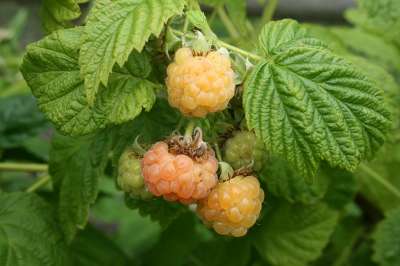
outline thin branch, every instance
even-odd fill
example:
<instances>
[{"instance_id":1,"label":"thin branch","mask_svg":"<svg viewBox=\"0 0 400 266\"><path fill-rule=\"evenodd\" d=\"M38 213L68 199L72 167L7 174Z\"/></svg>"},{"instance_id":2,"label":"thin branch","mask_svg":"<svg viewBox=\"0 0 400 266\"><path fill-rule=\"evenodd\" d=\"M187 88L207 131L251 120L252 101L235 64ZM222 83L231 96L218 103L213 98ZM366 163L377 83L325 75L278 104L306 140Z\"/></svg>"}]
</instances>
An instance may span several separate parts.
<instances>
[{"instance_id":1,"label":"thin branch","mask_svg":"<svg viewBox=\"0 0 400 266\"><path fill-rule=\"evenodd\" d=\"M28 193L34 192L41 187L45 185L50 181L50 177L49 175L45 175L45 176L38 178L31 186L26 189L26 192L30 192Z\"/></svg>"},{"instance_id":2,"label":"thin branch","mask_svg":"<svg viewBox=\"0 0 400 266\"><path fill-rule=\"evenodd\" d=\"M378 173L376 172L368 166L364 164L361 164L359 168L359 169L365 173L382 186L384 187L394 195L400 199L400 191L392 184L388 181L382 176Z\"/></svg>"},{"instance_id":3,"label":"thin branch","mask_svg":"<svg viewBox=\"0 0 400 266\"><path fill-rule=\"evenodd\" d=\"M223 6L217 8L217 12L222 22L230 35L233 39L237 39L241 36L240 35L233 23L230 19L225 10Z\"/></svg>"},{"instance_id":4,"label":"thin branch","mask_svg":"<svg viewBox=\"0 0 400 266\"><path fill-rule=\"evenodd\" d=\"M46 164L25 163L20 163L2 162L4 163L0 163L0 171L14 171L33 172L46 172L48 169L48 165Z\"/></svg>"}]
</instances>

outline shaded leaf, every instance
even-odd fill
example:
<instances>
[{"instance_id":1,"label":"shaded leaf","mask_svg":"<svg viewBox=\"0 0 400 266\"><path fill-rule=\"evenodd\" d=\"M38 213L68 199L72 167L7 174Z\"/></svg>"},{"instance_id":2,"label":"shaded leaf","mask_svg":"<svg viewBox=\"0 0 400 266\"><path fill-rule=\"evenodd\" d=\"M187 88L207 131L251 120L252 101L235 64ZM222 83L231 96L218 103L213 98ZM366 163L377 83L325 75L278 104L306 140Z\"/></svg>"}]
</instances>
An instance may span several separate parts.
<instances>
[{"instance_id":1,"label":"shaded leaf","mask_svg":"<svg viewBox=\"0 0 400 266\"><path fill-rule=\"evenodd\" d=\"M34 194L15 192L17 193L0 193L0 265L7 266L63 266L66 258L66 252L67 248L63 241L62 234L55 219L53 210L50 205Z\"/></svg>"}]
</instances>

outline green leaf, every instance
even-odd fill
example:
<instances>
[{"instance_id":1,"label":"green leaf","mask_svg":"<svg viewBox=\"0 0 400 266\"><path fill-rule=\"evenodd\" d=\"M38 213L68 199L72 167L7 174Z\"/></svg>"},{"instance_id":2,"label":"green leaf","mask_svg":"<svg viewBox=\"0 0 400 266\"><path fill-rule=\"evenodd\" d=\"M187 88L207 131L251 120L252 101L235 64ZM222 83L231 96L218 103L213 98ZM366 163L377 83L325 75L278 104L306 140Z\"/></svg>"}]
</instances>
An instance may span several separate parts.
<instances>
[{"instance_id":1,"label":"green leaf","mask_svg":"<svg viewBox=\"0 0 400 266\"><path fill-rule=\"evenodd\" d=\"M245 238L233 239L216 238L211 241L207 241L198 246L193 254L189 257L187 265L193 265L194 260L197 266L222 266L220 265L238 266L249 265L250 260L251 256L251 247L249 239Z\"/></svg>"},{"instance_id":2,"label":"green leaf","mask_svg":"<svg viewBox=\"0 0 400 266\"><path fill-rule=\"evenodd\" d=\"M311 180L307 180L287 165L286 161L273 156L266 164L260 175L260 178L266 181L269 192L278 197L281 197L292 203L297 202L307 204L312 204L323 198L327 190L329 181L325 178L315 178Z\"/></svg>"},{"instance_id":3,"label":"green leaf","mask_svg":"<svg viewBox=\"0 0 400 266\"><path fill-rule=\"evenodd\" d=\"M228 14L235 26L241 34L242 36L248 34L248 30L247 25L249 23L247 19L247 2L242 0L228 0L230 1L225 1Z\"/></svg>"},{"instance_id":4,"label":"green leaf","mask_svg":"<svg viewBox=\"0 0 400 266\"><path fill-rule=\"evenodd\" d=\"M77 19L81 14L80 8L78 4L81 1L77 0L43 0L42 3L41 13L43 26L46 32L50 33L56 30L72 26L71 20Z\"/></svg>"},{"instance_id":5,"label":"green leaf","mask_svg":"<svg viewBox=\"0 0 400 266\"><path fill-rule=\"evenodd\" d=\"M358 9L351 9L346 12L346 17L349 21L358 26L366 30L379 35L390 41L392 41L400 47L400 2L397 0L357 0L358 4Z\"/></svg>"},{"instance_id":6,"label":"green leaf","mask_svg":"<svg viewBox=\"0 0 400 266\"><path fill-rule=\"evenodd\" d=\"M171 107L166 100L158 99L153 109L149 112L143 113L132 122L123 124L121 126L115 127L110 129L110 133L115 141L114 145L113 158L114 163L117 163L120 156L127 146L132 144L137 136L139 136L139 142L150 145L157 141L163 140L171 134L172 129L177 126L181 116L179 112Z\"/></svg>"},{"instance_id":7,"label":"green leaf","mask_svg":"<svg viewBox=\"0 0 400 266\"><path fill-rule=\"evenodd\" d=\"M146 254L143 265L148 266L179 266L183 264L185 260L192 252L197 245L200 239L196 232L194 214L188 213L181 216L162 233L159 242Z\"/></svg>"},{"instance_id":8,"label":"green leaf","mask_svg":"<svg viewBox=\"0 0 400 266\"><path fill-rule=\"evenodd\" d=\"M155 244L157 241L161 232L161 226L156 222L151 221L149 217L142 217L137 210L130 210L125 205L120 191L118 192L115 197L104 197L97 201L91 210L91 219L96 224L104 225L105 227L112 226L116 228L107 234L118 244L118 246L128 254L130 254L134 257L138 257ZM135 237L132 237L132 233L134 233Z\"/></svg>"},{"instance_id":9,"label":"green leaf","mask_svg":"<svg viewBox=\"0 0 400 266\"><path fill-rule=\"evenodd\" d=\"M343 45L344 45L353 53L357 55L364 56L391 71L394 70L400 71L400 50L396 46L391 43L386 41L378 36L380 35L375 35L358 28L332 27L329 31L340 39Z\"/></svg>"},{"instance_id":10,"label":"green leaf","mask_svg":"<svg viewBox=\"0 0 400 266\"><path fill-rule=\"evenodd\" d=\"M375 263L372 259L372 253L373 253L371 241L364 241L354 250L353 250L350 258L349 259L349 263L345 266L376 266L379 265Z\"/></svg>"},{"instance_id":11,"label":"green leaf","mask_svg":"<svg viewBox=\"0 0 400 266\"><path fill-rule=\"evenodd\" d=\"M0 99L0 148L8 148L22 146L23 142L36 135L40 132L47 128L48 124L46 120L37 108L36 103L33 97L29 95L13 95L15 96L5 97Z\"/></svg>"},{"instance_id":12,"label":"green leaf","mask_svg":"<svg viewBox=\"0 0 400 266\"><path fill-rule=\"evenodd\" d=\"M400 231L400 208L397 208L388 213L383 221L379 223L377 228L373 236L375 242L373 247L374 251L373 257L374 261L378 262L380 266L396 266L400 264L400 237L399 239Z\"/></svg>"},{"instance_id":13,"label":"green leaf","mask_svg":"<svg viewBox=\"0 0 400 266\"><path fill-rule=\"evenodd\" d=\"M359 168L359 171L356 172L356 176L360 186L360 191L366 199L384 212L386 212L400 206L400 197L381 183L383 182L390 186L394 190L400 191L400 178L397 177L400 170L400 143L388 142L378 154L375 159ZM376 181L380 179L380 183Z\"/></svg>"},{"instance_id":14,"label":"green leaf","mask_svg":"<svg viewBox=\"0 0 400 266\"><path fill-rule=\"evenodd\" d=\"M168 226L184 212L186 211L182 206L177 203L166 202L166 201L160 198L154 198L148 201L139 199L135 199L126 194L125 199L126 204L129 208L134 209L139 211L140 215L150 217L152 221L158 222L164 228L168 227Z\"/></svg>"},{"instance_id":15,"label":"green leaf","mask_svg":"<svg viewBox=\"0 0 400 266\"><path fill-rule=\"evenodd\" d=\"M69 266L111 266L109 265L118 266L126 266L131 265L123 251L118 248L112 241L105 236L99 231L95 229L91 226L88 226L85 230L79 233L77 237L70 246L70 262Z\"/></svg>"},{"instance_id":16,"label":"green leaf","mask_svg":"<svg viewBox=\"0 0 400 266\"><path fill-rule=\"evenodd\" d=\"M318 257L327 243L335 227L337 220L337 213L331 210L325 205L321 204L311 205L303 205L299 204L291 205L282 201L265 214L265 218L259 228L254 232L255 240L255 246L262 257L269 263L274 266L288 265L295 266L304 266Z\"/></svg>"},{"instance_id":17,"label":"green leaf","mask_svg":"<svg viewBox=\"0 0 400 266\"><path fill-rule=\"evenodd\" d=\"M244 100L244 107L249 127L255 129L257 135L263 140L271 153L281 156L294 166L302 176L309 178L314 176L320 161L325 160L332 166L354 171L362 159L369 157L383 144L387 130L390 126L389 113L385 107L382 91L375 87L373 83L351 65L325 48L320 41L307 37L306 33L297 22L290 20L283 20L278 22L267 23L260 36L260 44L266 58L255 67L245 83Z\"/></svg>"},{"instance_id":18,"label":"green leaf","mask_svg":"<svg viewBox=\"0 0 400 266\"><path fill-rule=\"evenodd\" d=\"M324 198L324 201L332 208L340 210L353 200L355 195L358 190L358 185L355 176L351 173L347 171L341 169L333 168L325 166L321 174L324 178L328 180L329 185Z\"/></svg>"},{"instance_id":19,"label":"green leaf","mask_svg":"<svg viewBox=\"0 0 400 266\"><path fill-rule=\"evenodd\" d=\"M50 160L49 171L52 177L55 187L59 192L58 214L61 225L68 242L71 242L75 236L78 228L84 228L88 219L89 206L94 203L97 197L98 189L98 178L103 175L105 164L110 146L109 139L105 133L96 135L79 138L74 138L58 135L53 139L50 155Z\"/></svg>"},{"instance_id":20,"label":"green leaf","mask_svg":"<svg viewBox=\"0 0 400 266\"><path fill-rule=\"evenodd\" d=\"M358 248L360 240L362 239L366 229L362 223L362 211L355 206L357 205L348 205L348 208L345 209L340 220L331 237L329 243L324 250L323 254L311 265L316 266L337 265L356 266L352 264L348 264L349 260L353 260L353 257L356 249Z\"/></svg>"},{"instance_id":21,"label":"green leaf","mask_svg":"<svg viewBox=\"0 0 400 266\"><path fill-rule=\"evenodd\" d=\"M34 194L19 193L0 193L0 265L5 266L62 266L66 257L66 246L63 242L62 235L54 218L52 208L40 198Z\"/></svg>"},{"instance_id":22,"label":"green leaf","mask_svg":"<svg viewBox=\"0 0 400 266\"><path fill-rule=\"evenodd\" d=\"M188 19L194 26L202 31L207 38L208 39L213 41L218 39L218 38L214 33L210 27L207 21L207 19L203 12L199 10L191 10L186 13L186 15Z\"/></svg>"},{"instance_id":23,"label":"green leaf","mask_svg":"<svg viewBox=\"0 0 400 266\"><path fill-rule=\"evenodd\" d=\"M185 0L139 0L135 1L129 0L97 0L92 10L90 11L82 40L82 44L79 61L81 66L81 73L84 77L86 94L90 103L94 102L100 84L107 85L109 76L116 62L120 67L127 61L130 54L133 50L141 51L149 38L152 34L157 36L161 33L164 24L170 18L175 15L181 14L185 4Z\"/></svg>"},{"instance_id":24,"label":"green leaf","mask_svg":"<svg viewBox=\"0 0 400 266\"><path fill-rule=\"evenodd\" d=\"M399 115L400 111L398 107L400 103L400 84L397 83L395 79L386 69L371 61L359 56L346 55L345 58L358 67L374 82L376 86L383 89L384 93L385 102L392 115L392 127L395 131L397 129L400 122L400 117Z\"/></svg>"},{"instance_id":25,"label":"green leaf","mask_svg":"<svg viewBox=\"0 0 400 266\"><path fill-rule=\"evenodd\" d=\"M105 127L109 124L119 124L134 119L144 109L149 111L155 100L154 89L156 85L142 78L136 77L129 73L146 76L150 73L149 64L141 55L135 54L131 56L126 69L119 69L120 73L113 73L109 83L109 90L102 90L94 106L90 106L87 101L78 61L81 33L81 28L57 31L40 41L29 46L21 68L23 74L33 93L37 97L39 107L54 124L58 130L67 135L75 136L88 134ZM136 60L143 61L143 65L131 66Z\"/></svg>"},{"instance_id":26,"label":"green leaf","mask_svg":"<svg viewBox=\"0 0 400 266\"><path fill-rule=\"evenodd\" d=\"M102 116L106 113L106 123L119 124L129 121L138 116L142 111L142 109L149 111L155 102L156 96L154 92L155 84L149 81L143 79L132 77L132 76L114 73L110 78L109 84L109 88L101 93L97 99L94 108L94 116L98 113Z\"/></svg>"}]
</instances>

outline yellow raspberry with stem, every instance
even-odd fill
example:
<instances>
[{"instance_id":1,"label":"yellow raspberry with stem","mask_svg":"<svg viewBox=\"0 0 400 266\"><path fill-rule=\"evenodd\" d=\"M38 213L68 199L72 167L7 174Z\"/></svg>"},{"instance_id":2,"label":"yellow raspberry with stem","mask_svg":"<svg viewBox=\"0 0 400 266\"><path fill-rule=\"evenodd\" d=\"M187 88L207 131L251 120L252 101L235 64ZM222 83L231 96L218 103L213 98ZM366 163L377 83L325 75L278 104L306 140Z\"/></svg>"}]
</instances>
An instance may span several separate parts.
<instances>
[{"instance_id":1,"label":"yellow raspberry with stem","mask_svg":"<svg viewBox=\"0 0 400 266\"><path fill-rule=\"evenodd\" d=\"M264 193L257 178L253 176L237 176L229 180L218 184L205 199L199 201L197 211L199 215L205 224L211 227L219 234L224 235L228 235L236 237L244 236L247 232L249 228L253 226L258 218L261 210L264 199Z\"/></svg>"},{"instance_id":2,"label":"yellow raspberry with stem","mask_svg":"<svg viewBox=\"0 0 400 266\"><path fill-rule=\"evenodd\" d=\"M176 52L174 62L169 65L167 69L167 77L166 82L168 90L168 99L171 106L178 108L185 116L204 117L211 112L217 112L225 109L235 92L234 73L231 67L231 63L230 58L216 51L212 51L207 53L202 53L198 55L189 48L181 48Z\"/></svg>"}]
</instances>

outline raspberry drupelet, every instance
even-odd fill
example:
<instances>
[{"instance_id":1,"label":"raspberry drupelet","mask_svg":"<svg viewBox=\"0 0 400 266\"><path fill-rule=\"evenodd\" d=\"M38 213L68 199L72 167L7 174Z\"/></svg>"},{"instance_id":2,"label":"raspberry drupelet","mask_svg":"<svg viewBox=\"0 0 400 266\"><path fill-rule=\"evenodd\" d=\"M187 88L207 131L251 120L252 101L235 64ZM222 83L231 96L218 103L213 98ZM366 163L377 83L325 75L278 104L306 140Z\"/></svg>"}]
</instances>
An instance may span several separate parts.
<instances>
[{"instance_id":1,"label":"raspberry drupelet","mask_svg":"<svg viewBox=\"0 0 400 266\"><path fill-rule=\"evenodd\" d=\"M260 186L259 182L255 176L237 176L227 181L219 183L207 197L199 202L198 205L197 212L205 224L211 227L219 234L224 235L228 235L236 237L244 236L249 228L253 226L258 218L261 210L264 199L264 192Z\"/></svg>"},{"instance_id":2,"label":"raspberry drupelet","mask_svg":"<svg viewBox=\"0 0 400 266\"><path fill-rule=\"evenodd\" d=\"M213 152L202 139L201 130L197 130L193 139L181 136L177 136L173 137L166 142L157 142L146 153L142 161L142 171L146 185L150 192L156 196L162 196L169 201L179 201L185 204L189 204L206 197L211 190L217 183L217 176L218 162Z\"/></svg>"},{"instance_id":3,"label":"raspberry drupelet","mask_svg":"<svg viewBox=\"0 0 400 266\"><path fill-rule=\"evenodd\" d=\"M230 58L216 51L212 51L205 54L196 55L190 48L181 48L176 52L174 62L168 66L166 83L168 88L168 99L170 104L174 107L178 108L184 115L196 117L203 117L212 112L220 111L226 108L230 100L234 96L235 90L234 73L231 67Z\"/></svg>"}]
</instances>

